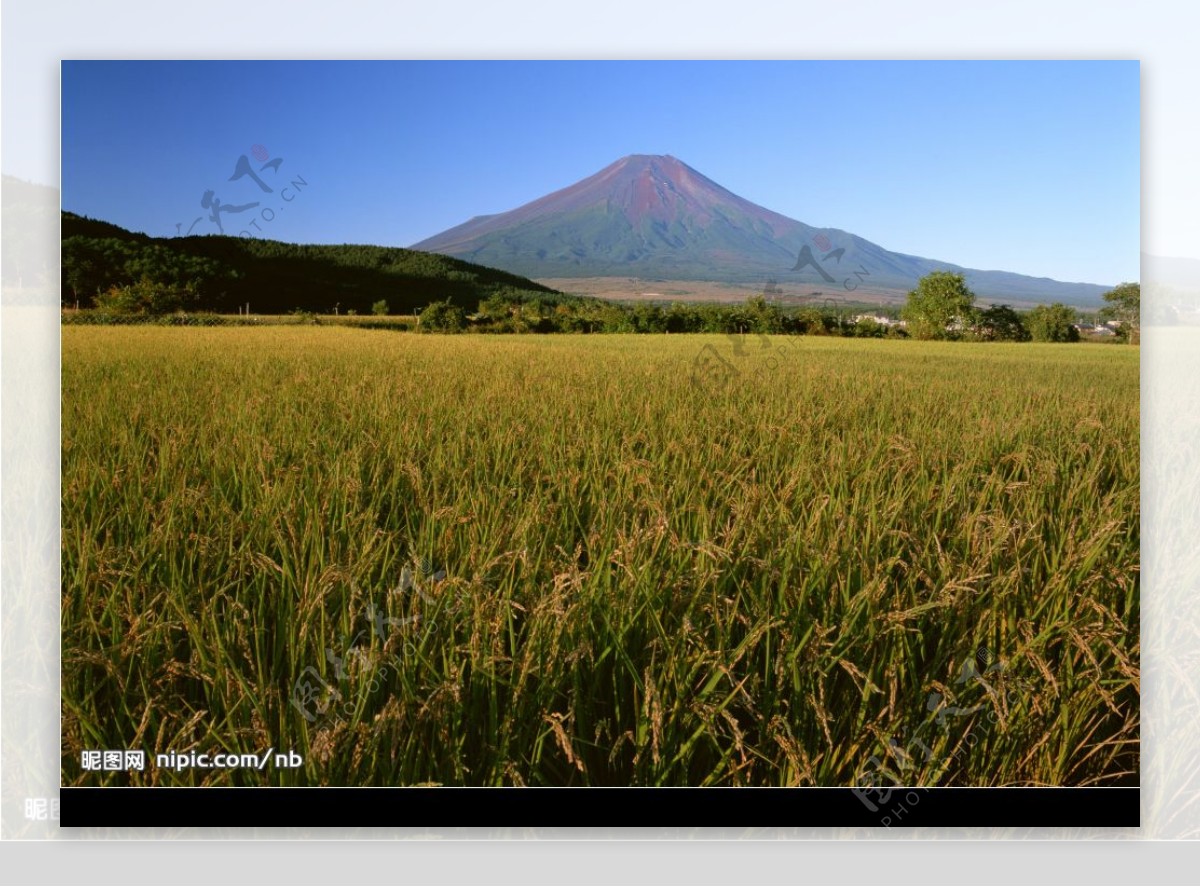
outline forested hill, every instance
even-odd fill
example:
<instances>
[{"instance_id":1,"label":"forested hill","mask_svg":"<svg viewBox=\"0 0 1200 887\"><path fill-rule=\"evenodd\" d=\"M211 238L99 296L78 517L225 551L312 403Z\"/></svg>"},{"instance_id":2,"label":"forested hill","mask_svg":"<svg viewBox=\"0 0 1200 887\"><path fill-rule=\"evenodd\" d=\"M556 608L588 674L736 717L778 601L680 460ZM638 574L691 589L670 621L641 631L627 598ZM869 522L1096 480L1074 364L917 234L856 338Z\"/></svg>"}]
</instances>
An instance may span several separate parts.
<instances>
[{"instance_id":1,"label":"forested hill","mask_svg":"<svg viewBox=\"0 0 1200 887\"><path fill-rule=\"evenodd\" d=\"M363 245L300 245L268 240L213 235L154 239L107 223L63 211L62 216L62 303L90 307L96 294L148 278L155 283L187 291L189 308L232 313L246 303L258 314L284 313L297 309L323 313L352 310L366 314L378 300L386 300L391 313L409 313L436 301L450 301L472 311L480 301L497 294L553 294L557 292L520 276L437 254L406 249Z\"/></svg>"}]
</instances>

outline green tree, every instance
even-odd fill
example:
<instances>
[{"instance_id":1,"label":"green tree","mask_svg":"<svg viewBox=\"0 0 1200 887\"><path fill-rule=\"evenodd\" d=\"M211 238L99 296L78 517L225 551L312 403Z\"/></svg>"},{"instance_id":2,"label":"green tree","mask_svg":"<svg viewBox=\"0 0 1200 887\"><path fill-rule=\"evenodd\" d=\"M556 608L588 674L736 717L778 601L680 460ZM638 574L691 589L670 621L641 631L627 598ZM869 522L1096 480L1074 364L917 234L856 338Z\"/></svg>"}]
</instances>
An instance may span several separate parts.
<instances>
[{"instance_id":1,"label":"green tree","mask_svg":"<svg viewBox=\"0 0 1200 887\"><path fill-rule=\"evenodd\" d=\"M882 338L886 332L886 327L875 320L871 317L862 317L851 324L847 324L845 335L860 338Z\"/></svg>"},{"instance_id":2,"label":"green tree","mask_svg":"<svg viewBox=\"0 0 1200 887\"><path fill-rule=\"evenodd\" d=\"M419 315L419 323L421 331L438 332L454 332L461 331L466 325L465 313L461 306L456 305L447 300L443 302L436 302L426 307Z\"/></svg>"},{"instance_id":3,"label":"green tree","mask_svg":"<svg viewBox=\"0 0 1200 887\"><path fill-rule=\"evenodd\" d=\"M1028 314L1026 324L1033 340L1040 342L1078 342L1080 337L1075 325L1076 319L1076 310L1060 303L1054 303L1049 305L1038 305Z\"/></svg>"},{"instance_id":4,"label":"green tree","mask_svg":"<svg viewBox=\"0 0 1200 887\"><path fill-rule=\"evenodd\" d=\"M631 320L634 331L640 333L658 333L667 331L667 319L662 309L655 304L639 303L632 309Z\"/></svg>"},{"instance_id":5,"label":"green tree","mask_svg":"<svg viewBox=\"0 0 1200 887\"><path fill-rule=\"evenodd\" d=\"M478 317L488 323L497 324L510 318L515 312L513 303L502 296L494 294L480 301L477 313Z\"/></svg>"},{"instance_id":6,"label":"green tree","mask_svg":"<svg viewBox=\"0 0 1200 887\"><path fill-rule=\"evenodd\" d=\"M700 329L702 324L702 317L694 306L679 302L675 302L671 305L666 313L666 327L668 332L679 333L694 332Z\"/></svg>"},{"instance_id":7,"label":"green tree","mask_svg":"<svg viewBox=\"0 0 1200 887\"><path fill-rule=\"evenodd\" d=\"M979 313L974 329L977 337L983 341L1007 341L1022 342L1029 341L1031 337L1020 315L1008 305L992 305Z\"/></svg>"},{"instance_id":8,"label":"green tree","mask_svg":"<svg viewBox=\"0 0 1200 887\"><path fill-rule=\"evenodd\" d=\"M909 293L902 315L912 336L922 339L935 339L956 338L973 323L975 294L967 287L964 275L946 271L934 271L919 280L916 288Z\"/></svg>"},{"instance_id":9,"label":"green tree","mask_svg":"<svg viewBox=\"0 0 1200 887\"><path fill-rule=\"evenodd\" d=\"M763 296L759 295L747 300L744 307L744 314L748 327L748 332L759 334L776 334L784 331L784 320L782 312L778 306L768 303Z\"/></svg>"},{"instance_id":10,"label":"green tree","mask_svg":"<svg viewBox=\"0 0 1200 887\"><path fill-rule=\"evenodd\" d=\"M790 331L799 333L803 335L825 335L831 333L836 326L836 319L816 308L804 307L795 312L791 319L791 327Z\"/></svg>"},{"instance_id":11,"label":"green tree","mask_svg":"<svg viewBox=\"0 0 1200 887\"><path fill-rule=\"evenodd\" d=\"M61 263L61 270L64 289L64 299L83 300L86 306L104 286L104 273L103 260L92 239L81 237L70 237L62 240Z\"/></svg>"},{"instance_id":12,"label":"green tree","mask_svg":"<svg viewBox=\"0 0 1200 887\"><path fill-rule=\"evenodd\" d=\"M607 333L625 333L635 331L632 321L632 312L628 307L614 303L609 303L598 309L599 320L601 324L600 331Z\"/></svg>"},{"instance_id":13,"label":"green tree","mask_svg":"<svg viewBox=\"0 0 1200 887\"><path fill-rule=\"evenodd\" d=\"M1100 313L1104 319L1119 322L1118 334L1126 341L1132 344L1138 343L1140 336L1140 283L1122 283L1102 296L1108 304Z\"/></svg>"}]
</instances>

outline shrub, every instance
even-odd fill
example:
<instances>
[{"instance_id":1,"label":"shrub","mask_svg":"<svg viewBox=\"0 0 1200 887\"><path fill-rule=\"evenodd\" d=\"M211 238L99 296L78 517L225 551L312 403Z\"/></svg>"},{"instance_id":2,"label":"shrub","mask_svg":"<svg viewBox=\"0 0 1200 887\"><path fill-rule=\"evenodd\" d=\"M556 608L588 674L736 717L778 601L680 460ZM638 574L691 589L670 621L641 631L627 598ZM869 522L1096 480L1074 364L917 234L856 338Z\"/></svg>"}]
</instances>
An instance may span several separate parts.
<instances>
[{"instance_id":1,"label":"shrub","mask_svg":"<svg viewBox=\"0 0 1200 887\"><path fill-rule=\"evenodd\" d=\"M1040 342L1078 342L1080 338L1079 333L1074 324L1076 320L1076 313L1074 309L1060 303L1054 303L1049 305L1039 305L1029 312L1027 319L1027 326L1033 340Z\"/></svg>"},{"instance_id":2,"label":"shrub","mask_svg":"<svg viewBox=\"0 0 1200 887\"><path fill-rule=\"evenodd\" d=\"M116 314L150 314L159 315L172 313L195 304L197 300L195 291L187 287L178 287L156 282L144 275L137 283L123 285L114 285L96 297L96 306L104 312Z\"/></svg>"},{"instance_id":3,"label":"shrub","mask_svg":"<svg viewBox=\"0 0 1200 887\"><path fill-rule=\"evenodd\" d=\"M448 301L442 302L436 302L426 307L419 315L419 330L430 332L459 332L467 325L463 308Z\"/></svg>"},{"instance_id":4,"label":"shrub","mask_svg":"<svg viewBox=\"0 0 1200 887\"><path fill-rule=\"evenodd\" d=\"M863 317L856 321L848 330L848 335L860 338L880 338L884 336L886 328L875 320L869 317Z\"/></svg>"}]
</instances>

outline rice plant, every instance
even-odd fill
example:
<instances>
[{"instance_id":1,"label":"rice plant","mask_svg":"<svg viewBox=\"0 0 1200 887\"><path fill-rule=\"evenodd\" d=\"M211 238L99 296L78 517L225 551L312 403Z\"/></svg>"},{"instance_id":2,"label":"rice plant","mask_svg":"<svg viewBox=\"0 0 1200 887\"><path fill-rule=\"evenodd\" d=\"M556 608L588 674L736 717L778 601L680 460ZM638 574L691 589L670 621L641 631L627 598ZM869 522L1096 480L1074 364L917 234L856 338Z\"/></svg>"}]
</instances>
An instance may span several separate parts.
<instances>
[{"instance_id":1,"label":"rice plant","mask_svg":"<svg viewBox=\"0 0 1200 887\"><path fill-rule=\"evenodd\" d=\"M1136 784L1138 760L1139 594L1138 356L1136 348L760 337L732 347L727 336L419 336L345 327L75 327L62 330L62 691L64 784L249 785L854 785L874 771L915 786ZM301 768L180 770L156 766L155 753L300 751ZM82 749L145 749L151 766L131 773L82 771Z\"/></svg>"}]
</instances>

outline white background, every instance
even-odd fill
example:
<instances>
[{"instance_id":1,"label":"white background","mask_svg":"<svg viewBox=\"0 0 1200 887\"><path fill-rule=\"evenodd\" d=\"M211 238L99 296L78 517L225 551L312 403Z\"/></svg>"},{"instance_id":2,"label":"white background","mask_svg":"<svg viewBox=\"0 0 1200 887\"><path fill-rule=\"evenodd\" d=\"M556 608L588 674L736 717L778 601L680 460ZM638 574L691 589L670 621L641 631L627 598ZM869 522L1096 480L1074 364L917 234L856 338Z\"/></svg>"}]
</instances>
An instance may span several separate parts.
<instances>
[{"instance_id":1,"label":"white background","mask_svg":"<svg viewBox=\"0 0 1200 887\"><path fill-rule=\"evenodd\" d=\"M1200 327L1146 328L1142 344L1143 494L1143 828L1139 831L1007 831L640 830L621 829L618 809L609 830L374 831L367 834L299 833L157 832L72 833L23 818L23 798L53 796L58 782L58 298L51 279L45 293L0 300L3 539L0 593L0 836L25 840L0 846L2 878L25 883L350 883L486 881L500 883L642 882L995 883L1196 883L1196 846L1165 841L1200 837L1200 571L1196 554L1200 516ZM400 2L291 3L217 0L193 4L4 0L0 22L1 172L48 185L58 185L58 63L61 58L1128 58L1142 61L1143 133L1143 253L1200 258L1200 163L1198 7L1181 3L1015 2L985 6L963 2L671 3L460 2L438 8ZM54 270L59 246L52 235L32 248ZM13 261L13 244L5 242L3 260ZM1151 302L1155 281L1142 281Z\"/></svg>"}]
</instances>

